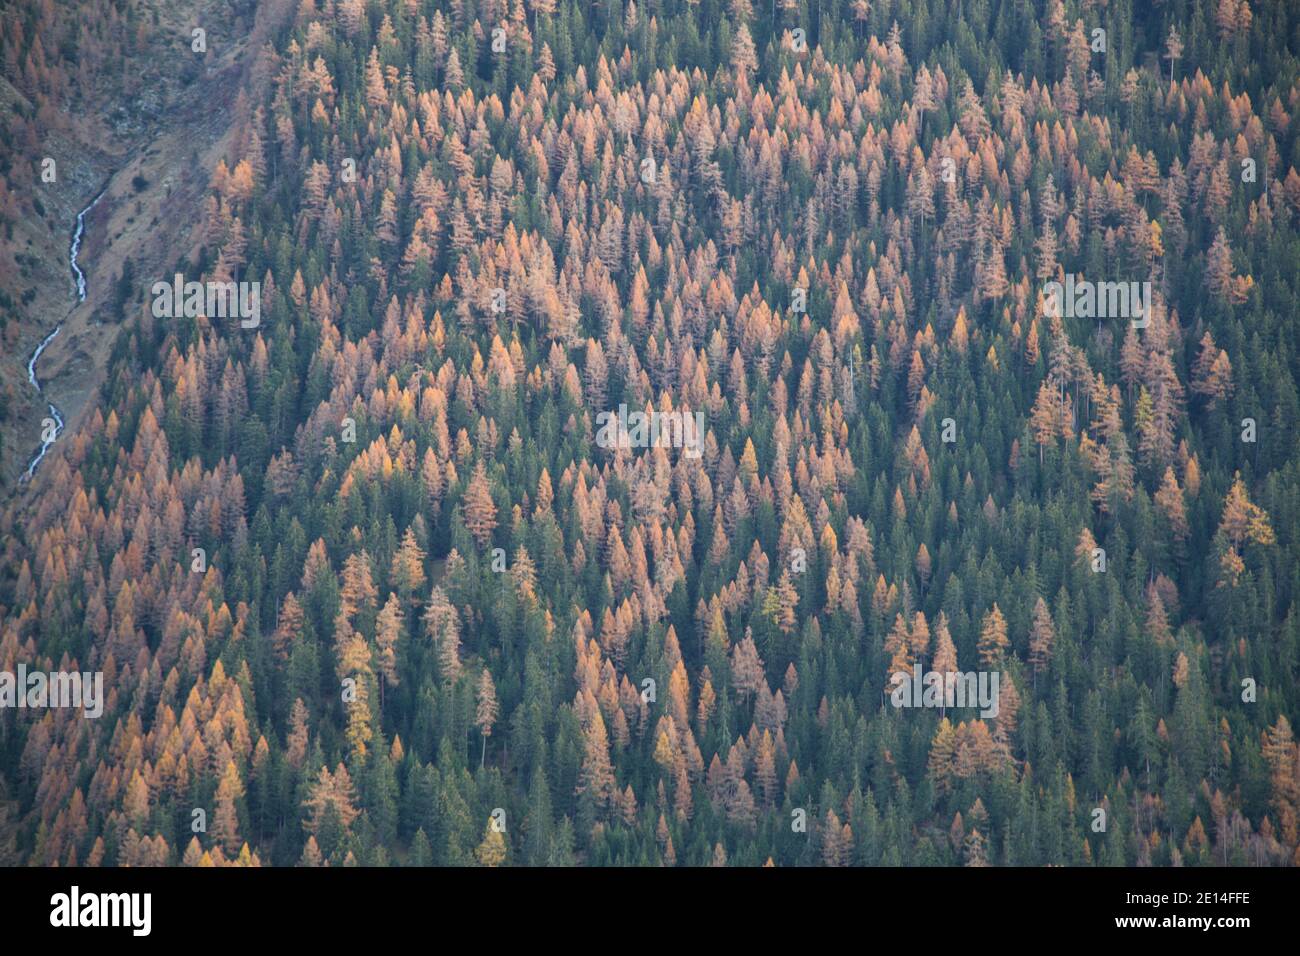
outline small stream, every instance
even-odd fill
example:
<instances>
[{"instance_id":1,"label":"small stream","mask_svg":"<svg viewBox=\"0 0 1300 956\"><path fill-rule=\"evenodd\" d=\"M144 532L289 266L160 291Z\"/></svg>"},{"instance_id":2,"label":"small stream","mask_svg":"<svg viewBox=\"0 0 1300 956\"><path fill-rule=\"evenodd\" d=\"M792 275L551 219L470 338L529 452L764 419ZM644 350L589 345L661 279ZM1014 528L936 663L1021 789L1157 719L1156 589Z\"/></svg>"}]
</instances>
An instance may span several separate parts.
<instances>
[{"instance_id":1,"label":"small stream","mask_svg":"<svg viewBox=\"0 0 1300 956\"><path fill-rule=\"evenodd\" d=\"M85 301L87 292L85 274L77 262L85 229L85 217L103 197L105 191L101 191L84 210L78 214L70 245L69 260L76 286L77 304ZM48 439L44 436L46 429L42 428L42 445L29 464L23 477L24 481L30 480L53 444L64 430L65 421L58 408L51 402L47 401L49 416L55 424L53 430ZM62 327L61 322L40 343L29 360L27 368L29 382L38 393L43 393L36 370L37 363L43 352L59 334Z\"/></svg>"}]
</instances>

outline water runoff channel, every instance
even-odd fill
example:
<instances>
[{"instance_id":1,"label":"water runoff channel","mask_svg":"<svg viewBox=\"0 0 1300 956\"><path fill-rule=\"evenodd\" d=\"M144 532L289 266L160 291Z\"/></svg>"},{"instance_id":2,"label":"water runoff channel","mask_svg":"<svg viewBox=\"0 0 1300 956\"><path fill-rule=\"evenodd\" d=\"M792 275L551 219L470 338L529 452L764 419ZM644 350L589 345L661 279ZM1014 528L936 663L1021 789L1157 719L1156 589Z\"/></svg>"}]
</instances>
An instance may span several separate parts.
<instances>
[{"instance_id":1,"label":"water runoff channel","mask_svg":"<svg viewBox=\"0 0 1300 956\"><path fill-rule=\"evenodd\" d=\"M85 218L103 197L106 190L102 190L78 215L70 244L69 260L76 287L77 305L85 301L87 293L87 278L77 262L85 230ZM23 477L24 482L30 480L53 444L64 430L65 420L55 404L46 398L50 419L54 424L53 430L46 426L42 430L42 445L30 462ZM28 361L27 370L29 382L39 395L43 393L37 371L37 364L44 351L61 332L62 326L60 322L39 344Z\"/></svg>"}]
</instances>

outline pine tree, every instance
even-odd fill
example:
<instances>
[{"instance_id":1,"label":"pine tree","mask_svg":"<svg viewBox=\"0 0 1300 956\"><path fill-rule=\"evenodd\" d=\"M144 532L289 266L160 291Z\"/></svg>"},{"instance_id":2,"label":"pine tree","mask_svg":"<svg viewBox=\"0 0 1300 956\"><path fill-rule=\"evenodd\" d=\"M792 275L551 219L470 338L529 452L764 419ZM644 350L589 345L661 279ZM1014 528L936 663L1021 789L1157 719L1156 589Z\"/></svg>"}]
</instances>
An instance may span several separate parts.
<instances>
[{"instance_id":1,"label":"pine tree","mask_svg":"<svg viewBox=\"0 0 1300 956\"><path fill-rule=\"evenodd\" d=\"M396 646L403 632L405 616L401 606L395 594L390 594L377 619L376 644L378 649L377 668L382 679L380 685L380 704L383 709L383 691L385 686L397 686L400 682L397 665Z\"/></svg>"},{"instance_id":2,"label":"pine tree","mask_svg":"<svg viewBox=\"0 0 1300 956\"><path fill-rule=\"evenodd\" d=\"M1297 832L1300 827L1300 780L1297 776L1297 768L1300 764L1300 754L1295 743L1290 723L1285 715L1279 715L1277 720L1264 736L1263 755L1271 770L1272 804L1278 815L1278 825L1283 843L1287 846L1296 846Z\"/></svg>"},{"instance_id":3,"label":"pine tree","mask_svg":"<svg viewBox=\"0 0 1300 956\"><path fill-rule=\"evenodd\" d=\"M747 24L742 22L735 32L732 43L731 62L737 78L737 85L744 85L749 75L757 69L758 63L754 43Z\"/></svg>"},{"instance_id":4,"label":"pine tree","mask_svg":"<svg viewBox=\"0 0 1300 956\"><path fill-rule=\"evenodd\" d=\"M490 673L486 667L482 671L478 682L476 695L477 703L476 707L475 724L479 727L483 741L481 760L481 766L485 761L487 737L491 736L493 726L498 716L498 706L495 687Z\"/></svg>"},{"instance_id":5,"label":"pine tree","mask_svg":"<svg viewBox=\"0 0 1300 956\"><path fill-rule=\"evenodd\" d=\"M403 536L400 547L394 555L390 572L393 585L404 600L409 600L412 594L423 589L425 582L424 562L425 555L418 545L412 528L408 526Z\"/></svg>"},{"instance_id":6,"label":"pine tree","mask_svg":"<svg viewBox=\"0 0 1300 956\"><path fill-rule=\"evenodd\" d=\"M435 646L439 674L444 682L454 685L461 671L459 615L448 599L445 591L440 586L434 585L423 618L425 631Z\"/></svg>"},{"instance_id":7,"label":"pine tree","mask_svg":"<svg viewBox=\"0 0 1300 956\"><path fill-rule=\"evenodd\" d=\"M981 663L987 668L991 670L1001 661L1004 653L1009 644L1006 622L996 601L992 608L983 618L980 637L977 646Z\"/></svg>"},{"instance_id":8,"label":"pine tree","mask_svg":"<svg viewBox=\"0 0 1300 956\"><path fill-rule=\"evenodd\" d=\"M1187 538L1189 530L1183 496L1172 467L1166 467L1161 486L1154 497L1155 504L1165 516L1176 539L1181 541Z\"/></svg>"},{"instance_id":9,"label":"pine tree","mask_svg":"<svg viewBox=\"0 0 1300 956\"><path fill-rule=\"evenodd\" d=\"M496 507L491 495L484 463L481 459L477 464L465 492L462 506L465 526L481 547L485 546L491 538L493 530L496 526Z\"/></svg>"},{"instance_id":10,"label":"pine tree","mask_svg":"<svg viewBox=\"0 0 1300 956\"><path fill-rule=\"evenodd\" d=\"M346 559L343 570L343 581L340 593L342 611L350 619L355 619L358 614L368 612L375 608L378 596L378 591L372 579L369 555L363 549L361 552L352 554Z\"/></svg>"},{"instance_id":11,"label":"pine tree","mask_svg":"<svg viewBox=\"0 0 1300 956\"><path fill-rule=\"evenodd\" d=\"M578 779L577 793L587 796L595 813L600 816L611 801L615 782L609 756L608 737L603 719L598 710L590 715L584 730L584 755Z\"/></svg>"},{"instance_id":12,"label":"pine tree","mask_svg":"<svg viewBox=\"0 0 1300 956\"><path fill-rule=\"evenodd\" d=\"M1251 502L1238 472L1225 501L1219 532L1225 536L1235 549L1244 541L1248 540L1260 545L1271 545L1276 541L1267 513Z\"/></svg>"},{"instance_id":13,"label":"pine tree","mask_svg":"<svg viewBox=\"0 0 1300 956\"><path fill-rule=\"evenodd\" d=\"M1037 676L1045 671L1051 658L1055 636L1055 628L1046 603L1040 595L1036 601L1033 611L1030 641L1030 662L1035 678L1035 691Z\"/></svg>"},{"instance_id":14,"label":"pine tree","mask_svg":"<svg viewBox=\"0 0 1300 956\"><path fill-rule=\"evenodd\" d=\"M481 867L498 867L506 860L507 850L503 834L500 830L494 827L490 821L484 832L484 839L475 850L475 858Z\"/></svg>"}]
</instances>

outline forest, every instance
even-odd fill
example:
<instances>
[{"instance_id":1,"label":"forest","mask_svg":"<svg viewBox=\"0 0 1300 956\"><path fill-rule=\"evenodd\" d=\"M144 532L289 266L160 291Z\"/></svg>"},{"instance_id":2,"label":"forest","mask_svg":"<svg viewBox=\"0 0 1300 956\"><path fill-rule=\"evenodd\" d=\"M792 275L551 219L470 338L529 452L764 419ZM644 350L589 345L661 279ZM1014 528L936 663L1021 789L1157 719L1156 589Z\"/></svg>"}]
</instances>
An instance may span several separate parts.
<instances>
[{"instance_id":1,"label":"forest","mask_svg":"<svg viewBox=\"0 0 1300 956\"><path fill-rule=\"evenodd\" d=\"M157 270L141 262L91 280L117 290L100 318L114 337L102 386L0 513L0 670L103 673L103 714L0 707L0 866L1300 866L1300 393L1300 5L1269 0L292 0L252 57L228 116L231 131L192 209L193 238ZM0 229L36 213L43 111L76 108L120 51L158 46L197 73L208 59L139 0L95 0L105 16L73 19L36 0L0 12L3 75L41 109L15 116L0 168ZM150 287L174 281L259 284L260 321L153 311ZM897 704L898 673L978 674L994 699ZM1098 291L1062 309L1060 288ZM22 283L6 281L0 306L21 301Z\"/></svg>"}]
</instances>

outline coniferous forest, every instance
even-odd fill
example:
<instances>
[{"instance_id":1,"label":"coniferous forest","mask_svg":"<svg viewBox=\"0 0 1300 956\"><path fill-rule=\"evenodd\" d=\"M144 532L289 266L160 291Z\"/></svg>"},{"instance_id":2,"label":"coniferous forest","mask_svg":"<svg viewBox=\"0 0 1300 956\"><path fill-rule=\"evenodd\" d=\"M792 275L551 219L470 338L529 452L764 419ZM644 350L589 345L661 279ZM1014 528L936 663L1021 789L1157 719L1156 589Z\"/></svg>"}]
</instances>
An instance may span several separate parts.
<instances>
[{"instance_id":1,"label":"coniferous forest","mask_svg":"<svg viewBox=\"0 0 1300 956\"><path fill-rule=\"evenodd\" d=\"M44 866L1291 866L1300 864L1300 346L1300 7L1283 0L214 0L204 43L150 0L92 0L79 18L45 0L20 0L0 10L0 295L6 480L0 525L0 671L102 673L102 715L0 698L0 864ZM114 95L143 102L155 88L192 105L155 116L219 130L185 157L186 181L105 169L80 254L97 353L56 338L40 362L42 393L24 375L33 350L72 306L66 241L101 179L41 176L59 124ZM185 307L161 316L154 284L174 280L255 287L259 321ZM897 673L993 677L991 700L902 695ZM167 205L145 231L184 227L161 253L136 252L115 224L164 188ZM88 384L30 478L22 478L42 419L78 379ZM54 278L42 285L22 229L47 220L58 237ZM180 99L207 82L223 96Z\"/></svg>"}]
</instances>

